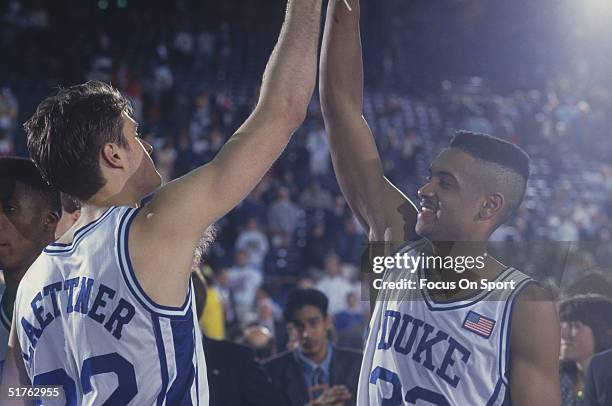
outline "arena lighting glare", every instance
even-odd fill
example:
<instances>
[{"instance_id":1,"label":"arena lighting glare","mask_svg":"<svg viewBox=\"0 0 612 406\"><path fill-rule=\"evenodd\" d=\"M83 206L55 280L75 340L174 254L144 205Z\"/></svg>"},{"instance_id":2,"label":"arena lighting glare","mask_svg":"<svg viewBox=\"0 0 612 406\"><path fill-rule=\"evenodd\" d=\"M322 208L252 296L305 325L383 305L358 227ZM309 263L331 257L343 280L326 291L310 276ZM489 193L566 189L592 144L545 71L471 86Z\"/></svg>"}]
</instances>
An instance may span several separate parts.
<instances>
[{"instance_id":1,"label":"arena lighting glare","mask_svg":"<svg viewBox=\"0 0 612 406\"><path fill-rule=\"evenodd\" d=\"M609 0L585 0L584 5L588 9L590 13L598 13L596 14L604 13L608 13L612 12L612 2Z\"/></svg>"}]
</instances>

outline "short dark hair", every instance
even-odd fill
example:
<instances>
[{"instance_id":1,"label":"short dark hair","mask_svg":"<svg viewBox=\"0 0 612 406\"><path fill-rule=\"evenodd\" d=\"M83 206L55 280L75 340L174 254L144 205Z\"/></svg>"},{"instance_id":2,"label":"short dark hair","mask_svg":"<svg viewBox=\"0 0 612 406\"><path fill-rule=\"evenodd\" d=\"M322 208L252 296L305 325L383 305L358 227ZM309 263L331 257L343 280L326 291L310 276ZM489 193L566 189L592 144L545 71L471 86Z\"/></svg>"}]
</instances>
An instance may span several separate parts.
<instances>
[{"instance_id":1,"label":"short dark hair","mask_svg":"<svg viewBox=\"0 0 612 406\"><path fill-rule=\"evenodd\" d=\"M295 313L305 306L310 305L319 309L324 318L327 316L329 300L325 294L318 290L310 288L298 288L289 292L285 304L283 312L284 318L287 323L290 323L294 321Z\"/></svg>"},{"instance_id":2,"label":"short dark hair","mask_svg":"<svg viewBox=\"0 0 612 406\"><path fill-rule=\"evenodd\" d=\"M530 171L530 158L526 151L511 142L489 135L460 130L451 141L450 147L459 149L476 159L490 165L487 172L493 176L497 185L503 188L506 193L508 208L500 224L507 220L518 208L523 200Z\"/></svg>"},{"instance_id":3,"label":"short dark hair","mask_svg":"<svg viewBox=\"0 0 612 406\"><path fill-rule=\"evenodd\" d=\"M74 196L83 201L87 200L103 187L106 182L101 173L99 162L99 155L104 143L113 142L126 147L122 132L123 125L122 112L131 113L131 103L117 90L110 85L99 81L90 81L86 83L59 90L56 95L49 97L40 103L34 114L24 125L27 137L27 143L30 154L45 179L59 190Z\"/></svg>"},{"instance_id":4,"label":"short dark hair","mask_svg":"<svg viewBox=\"0 0 612 406\"><path fill-rule=\"evenodd\" d=\"M61 201L62 209L66 212L70 214L71 214L80 209L81 209L81 202L76 198L72 196L65 193L61 193Z\"/></svg>"},{"instance_id":5,"label":"short dark hair","mask_svg":"<svg viewBox=\"0 0 612 406\"><path fill-rule=\"evenodd\" d=\"M48 208L61 215L61 208L60 193L46 182L42 177L32 160L18 157L0 157L0 178L15 182L20 182L28 186L36 192L40 194Z\"/></svg>"},{"instance_id":6,"label":"short dark hair","mask_svg":"<svg viewBox=\"0 0 612 406\"><path fill-rule=\"evenodd\" d=\"M451 140L450 147L454 148L458 148L462 150L475 158L500 165L513 170L527 180L530 174L530 158L527 152L520 147L503 139L486 134L471 132L462 130L457 132L454 138Z\"/></svg>"},{"instance_id":7,"label":"short dark hair","mask_svg":"<svg viewBox=\"0 0 612 406\"><path fill-rule=\"evenodd\" d=\"M578 295L562 301L558 304L559 310L559 318L561 322L566 322L579 321L591 328L593 335L595 347L595 353L603 351L612 348L612 300L597 294L587 294L585 295Z\"/></svg>"}]
</instances>

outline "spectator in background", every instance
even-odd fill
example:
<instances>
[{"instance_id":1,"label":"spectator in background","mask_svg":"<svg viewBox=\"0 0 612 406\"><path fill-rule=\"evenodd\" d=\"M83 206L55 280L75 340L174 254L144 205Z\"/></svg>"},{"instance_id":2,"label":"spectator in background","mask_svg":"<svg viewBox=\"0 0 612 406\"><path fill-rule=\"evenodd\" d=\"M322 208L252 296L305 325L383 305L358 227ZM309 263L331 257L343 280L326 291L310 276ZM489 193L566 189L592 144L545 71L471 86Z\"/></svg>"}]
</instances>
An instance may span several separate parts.
<instances>
[{"instance_id":1,"label":"spectator in background","mask_svg":"<svg viewBox=\"0 0 612 406\"><path fill-rule=\"evenodd\" d=\"M265 289L262 287L257 291L256 308L256 324L266 328L271 334L274 339L276 345L280 348L284 348L287 342L287 338L285 326L282 319L282 310L274 301Z\"/></svg>"},{"instance_id":2,"label":"spectator in background","mask_svg":"<svg viewBox=\"0 0 612 406\"><path fill-rule=\"evenodd\" d=\"M13 148L14 132L17 126L18 107L18 103L16 98L12 92L7 86L0 89L0 155L8 155L13 153Z\"/></svg>"},{"instance_id":3,"label":"spectator in background","mask_svg":"<svg viewBox=\"0 0 612 406\"><path fill-rule=\"evenodd\" d=\"M245 346L228 341L212 339L203 334L203 345L206 362L209 387L209 404L217 406L265 406L280 405L277 395L274 391L269 377L259 362L255 359L255 355L251 349ZM196 273L192 273L192 280L196 302L197 317L201 318L208 299L206 295L207 289L205 279ZM198 262L196 257L193 262Z\"/></svg>"},{"instance_id":4,"label":"spectator in background","mask_svg":"<svg viewBox=\"0 0 612 406\"><path fill-rule=\"evenodd\" d=\"M171 136L166 136L162 141L159 148L154 149L154 155L157 169L162 178L163 182L168 182L174 179L174 167L177 156L177 152L174 146L174 142Z\"/></svg>"},{"instance_id":5,"label":"spectator in background","mask_svg":"<svg viewBox=\"0 0 612 406\"><path fill-rule=\"evenodd\" d=\"M9 134L7 130L0 129L0 156L9 156L14 154L14 143L12 138Z\"/></svg>"},{"instance_id":6,"label":"spectator in background","mask_svg":"<svg viewBox=\"0 0 612 406\"><path fill-rule=\"evenodd\" d=\"M348 263L356 266L360 264L362 254L364 253L365 247L365 239L363 234L358 227L354 218L352 217L344 218L343 230L342 237L335 240L336 244L336 249L340 258L343 263Z\"/></svg>"},{"instance_id":7,"label":"spectator in background","mask_svg":"<svg viewBox=\"0 0 612 406\"><path fill-rule=\"evenodd\" d=\"M297 346L295 350L282 353L264 364L276 389L283 397L282 406L293 406L309 404L355 405L358 376L362 357L359 352L339 348L333 345L329 337L332 324L328 312L328 299L322 292L312 289L295 289L289 293L284 309L284 316L292 336L297 340Z\"/></svg>"},{"instance_id":8,"label":"spectator in background","mask_svg":"<svg viewBox=\"0 0 612 406\"><path fill-rule=\"evenodd\" d=\"M334 325L336 329L338 340L338 345L351 348L361 349L363 346L364 333L366 330L366 316L363 307L359 301L357 294L354 292L349 292L346 297L346 308L338 313L334 316Z\"/></svg>"},{"instance_id":9,"label":"spectator in background","mask_svg":"<svg viewBox=\"0 0 612 406\"><path fill-rule=\"evenodd\" d=\"M612 365L612 349L598 354L594 355L589 365L587 375L587 381L585 385L584 406L607 406L612 404L612 368L609 367Z\"/></svg>"},{"instance_id":10,"label":"spectator in background","mask_svg":"<svg viewBox=\"0 0 612 406\"><path fill-rule=\"evenodd\" d=\"M71 196L61 192L61 200L62 212L61 217L57 225L55 233L55 238L57 239L60 237L73 226L80 216L81 210L81 202L77 199Z\"/></svg>"},{"instance_id":11,"label":"spectator in background","mask_svg":"<svg viewBox=\"0 0 612 406\"><path fill-rule=\"evenodd\" d=\"M223 303L220 292L215 285L214 272L210 266L203 264L193 272L203 279L206 284L206 297L207 299L203 308L202 315L199 319L199 325L205 335L211 339L222 340L226 338L225 319L225 312Z\"/></svg>"},{"instance_id":12,"label":"spectator in background","mask_svg":"<svg viewBox=\"0 0 612 406\"><path fill-rule=\"evenodd\" d=\"M422 142L419 136L414 130L408 132L408 133L403 141L401 152L402 166L402 170L406 173L414 173L416 166L416 158L420 152L422 144Z\"/></svg>"},{"instance_id":13,"label":"spectator in background","mask_svg":"<svg viewBox=\"0 0 612 406\"><path fill-rule=\"evenodd\" d=\"M583 402L587 368L594 354L612 348L612 300L599 295L580 295L565 300L559 303L559 316L561 323L561 350L560 354L561 366L561 392L562 406L581 406Z\"/></svg>"},{"instance_id":14,"label":"spectator in background","mask_svg":"<svg viewBox=\"0 0 612 406\"><path fill-rule=\"evenodd\" d=\"M318 221L312 228L308 234L302 254L302 264L305 269L313 270L319 272L323 269L324 258L330 249L330 240L326 231L325 223Z\"/></svg>"},{"instance_id":15,"label":"spectator in background","mask_svg":"<svg viewBox=\"0 0 612 406\"><path fill-rule=\"evenodd\" d=\"M291 238L297 226L301 212L298 206L291 201L288 189L284 187L280 187L277 198L273 204L269 207L268 214L269 227L274 239L275 235L286 235Z\"/></svg>"},{"instance_id":16,"label":"spectator in background","mask_svg":"<svg viewBox=\"0 0 612 406\"><path fill-rule=\"evenodd\" d=\"M235 304L232 292L229 287L228 274L230 270L226 267L222 267L217 271L215 279L217 290L222 307L226 326L229 330L237 325L237 320Z\"/></svg>"},{"instance_id":17,"label":"spectator in background","mask_svg":"<svg viewBox=\"0 0 612 406\"><path fill-rule=\"evenodd\" d=\"M310 184L306 190L302 193L300 199L300 203L304 209L324 210L330 210L334 207L334 202L330 193L326 190L322 188L320 182L315 179Z\"/></svg>"},{"instance_id":18,"label":"spectator in background","mask_svg":"<svg viewBox=\"0 0 612 406\"><path fill-rule=\"evenodd\" d=\"M328 253L324 259L324 275L314 287L324 293L329 299L329 313L333 316L347 308L347 295L353 291L353 288L351 283L342 273L339 257L334 253Z\"/></svg>"},{"instance_id":19,"label":"spectator in background","mask_svg":"<svg viewBox=\"0 0 612 406\"><path fill-rule=\"evenodd\" d=\"M237 252L240 250L246 252L248 257L248 264L253 267L259 270L263 270L263 263L269 249L267 237L261 229L256 217L254 217L249 219L245 229L241 231L236 240L235 248Z\"/></svg>"},{"instance_id":20,"label":"spectator in background","mask_svg":"<svg viewBox=\"0 0 612 406\"><path fill-rule=\"evenodd\" d=\"M326 135L325 134L325 129L321 122L317 121L314 129L309 132L307 136L306 147L309 153L310 172L314 177L328 175L330 167L330 157L329 148Z\"/></svg>"},{"instance_id":21,"label":"spectator in background","mask_svg":"<svg viewBox=\"0 0 612 406\"><path fill-rule=\"evenodd\" d=\"M235 261L233 266L228 270L227 277L228 287L232 295L236 311L237 321L240 323L247 319L250 313L254 311L256 293L263 280L261 271L251 266L248 261L249 257L247 252L243 250L238 250L235 255Z\"/></svg>"},{"instance_id":22,"label":"spectator in background","mask_svg":"<svg viewBox=\"0 0 612 406\"><path fill-rule=\"evenodd\" d=\"M261 182L239 205L235 211L238 224L246 224L250 218L255 218L260 226L268 224L267 215L267 208L265 204L262 200L261 196L266 186Z\"/></svg>"},{"instance_id":23,"label":"spectator in background","mask_svg":"<svg viewBox=\"0 0 612 406\"><path fill-rule=\"evenodd\" d=\"M256 360L262 362L272 356L276 353L276 346L273 334L267 327L256 324L245 329L242 338L242 343L254 351Z\"/></svg>"}]
</instances>

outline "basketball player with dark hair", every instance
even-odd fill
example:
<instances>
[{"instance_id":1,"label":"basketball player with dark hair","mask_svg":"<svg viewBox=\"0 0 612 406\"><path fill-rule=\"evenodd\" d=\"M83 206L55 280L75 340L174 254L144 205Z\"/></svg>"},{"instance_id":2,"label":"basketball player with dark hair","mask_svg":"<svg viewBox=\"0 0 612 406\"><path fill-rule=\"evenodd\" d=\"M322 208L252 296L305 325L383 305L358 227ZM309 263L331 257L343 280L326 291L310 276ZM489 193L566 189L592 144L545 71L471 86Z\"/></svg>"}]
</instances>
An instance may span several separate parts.
<instances>
[{"instance_id":1,"label":"basketball player with dark hair","mask_svg":"<svg viewBox=\"0 0 612 406\"><path fill-rule=\"evenodd\" d=\"M0 157L0 200L1 204L0 217L0 268L3 272L5 283L0 289L0 375L5 359L15 298L19 283L29 267L45 247L54 240L54 233L61 214L61 210L59 193L46 184L31 160L14 157Z\"/></svg>"},{"instance_id":2,"label":"basketball player with dark hair","mask_svg":"<svg viewBox=\"0 0 612 406\"><path fill-rule=\"evenodd\" d=\"M304 120L315 83L321 0L290 0L278 41L267 64L257 107L211 162L160 188L161 180L150 157L152 147L141 139L128 102L117 90L102 82L90 82L64 89L43 101L25 126L30 154L46 180L59 189L83 202L80 219L57 243L48 246L26 274L17 295L11 337L13 367L19 368L21 383L30 380L35 385L63 385L68 404L168 404L208 404L206 368L190 279L193 254L203 231L238 204L257 184L283 150L294 131ZM159 189L147 203L140 200ZM15 382L16 370L9 371L9 379Z\"/></svg>"},{"instance_id":3,"label":"basketball player with dark hair","mask_svg":"<svg viewBox=\"0 0 612 406\"><path fill-rule=\"evenodd\" d=\"M362 114L363 94L362 54L359 30L359 1L351 0L352 12L347 11L339 0L329 0L320 66L320 87L322 108L329 139L335 172L345 198L372 241L400 242L391 251L416 257L425 253L455 259L462 257L482 258L483 268L467 270L462 274L433 267L411 270L396 266L385 270L383 281L397 282L405 278L418 282L425 279L440 282L477 281L488 280L512 282L515 287L496 291L429 288L380 291L373 311L359 383L358 405L496 405L505 404L551 406L560 403L558 375L559 325L551 296L528 276L486 255L487 241L494 230L514 213L522 201L529 172L529 159L525 152L508 142L487 135L459 132L451 143L431 164L430 175L419 191L420 209L384 177L381 162L373 136Z\"/></svg>"}]
</instances>

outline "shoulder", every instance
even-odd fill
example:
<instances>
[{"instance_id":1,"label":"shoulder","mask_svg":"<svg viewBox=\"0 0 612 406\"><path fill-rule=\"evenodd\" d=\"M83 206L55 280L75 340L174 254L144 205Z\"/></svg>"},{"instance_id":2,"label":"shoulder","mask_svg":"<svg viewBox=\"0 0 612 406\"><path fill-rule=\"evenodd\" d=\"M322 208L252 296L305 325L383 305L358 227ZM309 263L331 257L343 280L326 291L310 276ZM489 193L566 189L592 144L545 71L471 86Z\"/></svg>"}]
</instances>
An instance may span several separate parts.
<instances>
[{"instance_id":1,"label":"shoulder","mask_svg":"<svg viewBox=\"0 0 612 406\"><path fill-rule=\"evenodd\" d=\"M526 285L518 294L515 300L514 307L514 321L520 322L521 324L537 326L541 322L557 322L556 309L552 292L536 282L531 282Z\"/></svg>"},{"instance_id":2,"label":"shoulder","mask_svg":"<svg viewBox=\"0 0 612 406\"><path fill-rule=\"evenodd\" d=\"M332 362L343 364L346 366L343 369L351 370L349 369L359 369L364 355L360 351L353 349L338 347L334 346L333 351Z\"/></svg>"},{"instance_id":3,"label":"shoulder","mask_svg":"<svg viewBox=\"0 0 612 406\"><path fill-rule=\"evenodd\" d=\"M560 328L553 296L551 292L537 283L528 283L518 294L513 305L511 339L511 345L513 349L530 348L538 347L538 344L549 347L551 342L560 342Z\"/></svg>"},{"instance_id":4,"label":"shoulder","mask_svg":"<svg viewBox=\"0 0 612 406\"><path fill-rule=\"evenodd\" d=\"M333 349L335 355L349 359L361 359L363 355L361 351L351 348L342 347L338 347L334 346Z\"/></svg>"},{"instance_id":5,"label":"shoulder","mask_svg":"<svg viewBox=\"0 0 612 406\"><path fill-rule=\"evenodd\" d=\"M601 353L594 355L590 363L590 369L594 372L598 372L604 370L608 370L610 365L612 365L612 350L608 350Z\"/></svg>"},{"instance_id":6,"label":"shoulder","mask_svg":"<svg viewBox=\"0 0 612 406\"><path fill-rule=\"evenodd\" d=\"M17 298L24 294L29 296L28 292L30 293L35 292L46 284L48 280L53 279L53 275L58 272L55 262L55 259L51 256L44 253L41 253L28 269L25 273L18 286L17 291Z\"/></svg>"}]
</instances>

